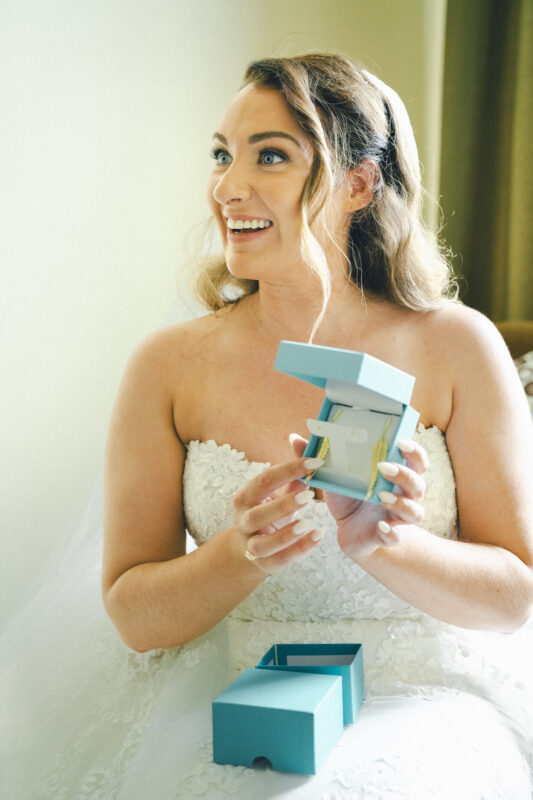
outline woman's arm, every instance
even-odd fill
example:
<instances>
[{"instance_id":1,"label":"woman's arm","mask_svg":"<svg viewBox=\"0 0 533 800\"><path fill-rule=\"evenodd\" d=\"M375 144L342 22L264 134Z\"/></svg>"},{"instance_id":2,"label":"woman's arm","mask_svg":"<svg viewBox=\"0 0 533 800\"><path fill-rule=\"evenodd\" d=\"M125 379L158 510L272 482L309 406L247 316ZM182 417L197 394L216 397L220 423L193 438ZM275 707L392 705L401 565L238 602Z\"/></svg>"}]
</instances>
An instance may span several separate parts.
<instances>
[{"instance_id":1,"label":"woman's arm","mask_svg":"<svg viewBox=\"0 0 533 800\"><path fill-rule=\"evenodd\" d=\"M302 497L302 484L293 482L310 471L301 458L270 468L249 482L238 494L236 500L236 523L186 556L181 484L185 452L173 423L173 399L169 390L170 364L176 364L176 334L163 330L153 335L134 352L125 370L110 423L105 466L103 596L106 610L126 644L139 651L180 645L211 629L253 590L267 574L302 556L316 544L317 536L310 530L300 535L293 533L294 523L285 521L280 529L266 536L257 537L257 532L293 513L309 496ZM281 486L291 490L274 500L263 502ZM251 561L244 557L245 548L251 549L256 545L258 560ZM249 541L253 536L260 541L256 544Z\"/></svg>"},{"instance_id":2,"label":"woman's arm","mask_svg":"<svg viewBox=\"0 0 533 800\"><path fill-rule=\"evenodd\" d=\"M460 528L459 541L448 541L432 535L419 524L392 524L394 547L378 547L371 554L360 555L354 547L348 554L374 577L407 602L438 619L463 627L511 632L528 620L533 606L533 429L526 401L514 366L501 337L490 322L476 312L459 306L448 309L440 334L446 339L447 359L453 387L453 410L445 435L455 474ZM401 476L389 480L399 483ZM384 506L392 512L395 506Z\"/></svg>"},{"instance_id":3,"label":"woman's arm","mask_svg":"<svg viewBox=\"0 0 533 800\"><path fill-rule=\"evenodd\" d=\"M531 568L509 550L492 545L448 540L431 534L420 526L400 525L397 529L400 542L394 547L380 547L369 556L354 557L354 561L403 600L435 618L461 627L510 633L525 623L531 613L533 593L533 579Z\"/></svg>"}]
</instances>

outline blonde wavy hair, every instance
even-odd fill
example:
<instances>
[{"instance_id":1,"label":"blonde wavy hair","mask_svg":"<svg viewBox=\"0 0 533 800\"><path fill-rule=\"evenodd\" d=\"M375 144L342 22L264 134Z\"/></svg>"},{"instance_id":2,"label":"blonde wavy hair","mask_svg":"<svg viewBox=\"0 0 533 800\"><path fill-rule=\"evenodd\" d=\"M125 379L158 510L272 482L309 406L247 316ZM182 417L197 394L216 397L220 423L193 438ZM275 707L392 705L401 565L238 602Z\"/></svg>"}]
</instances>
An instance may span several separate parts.
<instances>
[{"instance_id":1,"label":"blonde wavy hair","mask_svg":"<svg viewBox=\"0 0 533 800\"><path fill-rule=\"evenodd\" d=\"M407 309L425 311L436 308L444 297L457 297L456 287L445 251L434 234L425 227L422 216L423 191L417 149L411 124L403 102L390 87L342 55L310 54L288 58L271 58L250 63L245 73L243 87L251 84L278 90L312 145L315 156L300 199L301 218L300 243L302 255L309 268L319 277L323 290L322 310L313 328L313 334L324 315L330 293L330 277L325 255L309 227L319 218L333 190L346 173L366 162L374 163L377 180L372 201L364 208L353 213L348 238L348 277L361 291L371 293ZM204 260L196 277L195 288L198 298L211 310L218 310L258 290L258 281L237 279L229 272L223 255Z\"/></svg>"}]
</instances>

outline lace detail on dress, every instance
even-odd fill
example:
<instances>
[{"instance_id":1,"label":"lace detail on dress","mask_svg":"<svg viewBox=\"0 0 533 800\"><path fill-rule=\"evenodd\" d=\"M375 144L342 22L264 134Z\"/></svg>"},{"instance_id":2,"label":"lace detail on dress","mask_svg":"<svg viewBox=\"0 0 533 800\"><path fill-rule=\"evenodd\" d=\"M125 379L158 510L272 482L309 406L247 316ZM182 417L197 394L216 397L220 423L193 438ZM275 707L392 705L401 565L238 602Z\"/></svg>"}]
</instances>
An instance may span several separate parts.
<instances>
[{"instance_id":1,"label":"lace detail on dress","mask_svg":"<svg viewBox=\"0 0 533 800\"><path fill-rule=\"evenodd\" d=\"M337 544L335 522L324 502L315 501L296 515L310 516L325 532L323 539L308 555L276 575L268 576L254 592L232 611L231 618L286 621L317 621L351 619L419 618L421 612L399 599L345 555ZM246 461L244 454L226 445L219 446L213 440L206 442L193 441L189 444L184 476L184 504L190 532L199 545L233 523L233 496L242 485L267 467L266 463ZM427 487L424 501L426 516L424 525L437 535L453 538L457 537L454 477L443 434L437 428L421 429L415 435L425 448L430 460L430 467L425 476Z\"/></svg>"}]
</instances>

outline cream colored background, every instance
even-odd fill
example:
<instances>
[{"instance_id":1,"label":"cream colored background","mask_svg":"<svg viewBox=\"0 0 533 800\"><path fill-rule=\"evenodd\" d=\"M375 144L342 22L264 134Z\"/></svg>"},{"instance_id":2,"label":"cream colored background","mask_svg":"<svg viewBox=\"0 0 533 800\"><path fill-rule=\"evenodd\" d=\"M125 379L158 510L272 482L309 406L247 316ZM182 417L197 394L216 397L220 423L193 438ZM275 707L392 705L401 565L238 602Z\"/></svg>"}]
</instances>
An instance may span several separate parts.
<instances>
[{"instance_id":1,"label":"cream colored background","mask_svg":"<svg viewBox=\"0 0 533 800\"><path fill-rule=\"evenodd\" d=\"M211 163L208 155L210 136L227 101L238 88L245 65L256 57L337 50L359 60L397 90L405 101L415 128L428 189L438 191L440 111L445 0L217 0L92 0L86 3L69 0L3 0L0 10L1 305L2 534L0 556L3 617L15 607L74 514L84 505L102 459L110 409L125 361L137 342L164 322L176 295L175 280L184 259L185 233L205 217L204 186Z\"/></svg>"}]
</instances>

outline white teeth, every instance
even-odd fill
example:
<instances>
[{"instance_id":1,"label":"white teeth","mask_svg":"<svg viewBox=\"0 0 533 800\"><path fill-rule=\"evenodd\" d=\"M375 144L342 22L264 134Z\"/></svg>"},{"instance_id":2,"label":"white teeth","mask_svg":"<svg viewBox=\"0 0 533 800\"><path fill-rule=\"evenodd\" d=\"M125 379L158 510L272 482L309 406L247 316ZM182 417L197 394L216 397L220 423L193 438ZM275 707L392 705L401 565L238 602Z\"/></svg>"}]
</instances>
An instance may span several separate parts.
<instances>
[{"instance_id":1,"label":"white teeth","mask_svg":"<svg viewBox=\"0 0 533 800\"><path fill-rule=\"evenodd\" d=\"M233 230L250 229L263 229L272 225L271 221L259 219L247 220L235 220L230 218L227 222L228 227Z\"/></svg>"}]
</instances>

